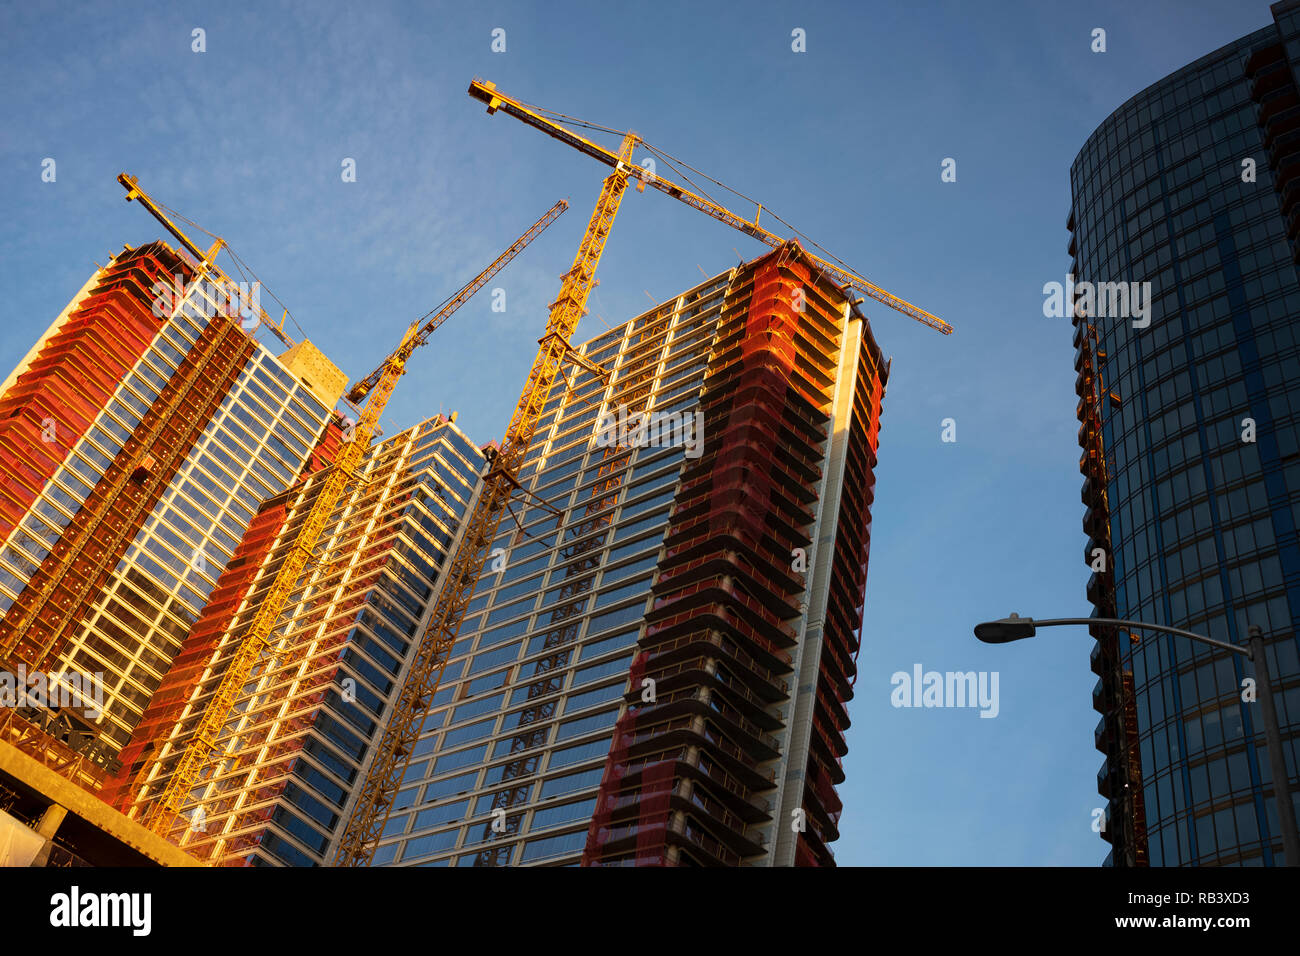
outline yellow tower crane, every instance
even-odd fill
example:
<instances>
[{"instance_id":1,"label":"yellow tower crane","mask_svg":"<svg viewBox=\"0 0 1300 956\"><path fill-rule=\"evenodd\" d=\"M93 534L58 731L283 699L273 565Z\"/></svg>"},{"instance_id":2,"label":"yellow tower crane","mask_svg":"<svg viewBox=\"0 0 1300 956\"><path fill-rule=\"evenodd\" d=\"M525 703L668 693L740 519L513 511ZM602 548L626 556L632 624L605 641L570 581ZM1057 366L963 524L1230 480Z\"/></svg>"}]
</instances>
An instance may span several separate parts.
<instances>
[{"instance_id":1,"label":"yellow tower crane","mask_svg":"<svg viewBox=\"0 0 1300 956\"><path fill-rule=\"evenodd\" d=\"M633 150L643 140L633 132L625 132L617 153L600 146L547 117L541 110L499 92L492 83L474 79L467 92L487 104L488 114L503 111L611 167L570 271L564 274L536 357L500 449L484 478L484 485L408 671L334 855L334 866L362 866L372 859L441 678L449 654L512 493L520 487L517 477L561 363L567 360L607 380L608 374L571 349L570 340L583 313L600 257L629 179L635 176L639 192L651 186L777 249L787 241L758 225L761 206L752 221L631 162ZM833 264L804 250L808 259L843 288L852 288L947 335L953 330L945 321L895 296L842 266ZM570 122L594 128L600 127L551 113Z\"/></svg>"},{"instance_id":2,"label":"yellow tower crane","mask_svg":"<svg viewBox=\"0 0 1300 956\"><path fill-rule=\"evenodd\" d=\"M560 200L485 269L422 325L419 320L411 324L400 343L379 368L350 389L350 401L367 400L350 441L345 441L271 586L239 643L214 695L205 708L191 737L182 746L181 754L162 792L150 803L142 822L160 835L168 834L204 767L213 760L218 735L227 722L238 696L269 644L270 636L289 596L314 553L324 527L351 482L379 427L380 418L412 352L427 341L431 334L569 207L566 200ZM156 765L172 758L176 752L159 747Z\"/></svg>"},{"instance_id":3,"label":"yellow tower crane","mask_svg":"<svg viewBox=\"0 0 1300 956\"><path fill-rule=\"evenodd\" d=\"M206 251L201 250L167 215L167 210L178 218L184 218L174 211L168 209L140 188L137 177L122 172L116 179L127 191L126 200L138 202L166 228L197 261L198 265L197 281L210 272L219 288L226 289L234 284L229 275L216 264L216 257L223 247L233 259L235 254L222 237L214 236L213 245ZM278 323L273 321L258 304L257 324L252 328L265 327L289 349L297 343L284 331L283 323L288 314ZM236 259L236 268L241 267L241 262Z\"/></svg>"}]
</instances>

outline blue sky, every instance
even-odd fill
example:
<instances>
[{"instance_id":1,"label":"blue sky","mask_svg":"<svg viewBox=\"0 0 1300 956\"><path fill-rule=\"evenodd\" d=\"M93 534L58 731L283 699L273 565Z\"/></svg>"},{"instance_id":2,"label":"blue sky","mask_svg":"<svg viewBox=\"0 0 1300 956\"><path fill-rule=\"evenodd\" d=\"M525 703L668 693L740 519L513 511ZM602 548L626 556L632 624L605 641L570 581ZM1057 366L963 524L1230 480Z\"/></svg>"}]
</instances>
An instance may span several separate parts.
<instances>
[{"instance_id":1,"label":"blue sky","mask_svg":"<svg viewBox=\"0 0 1300 956\"><path fill-rule=\"evenodd\" d=\"M470 278L561 196L572 208L492 284L507 290L505 314L482 294L451 319L413 361L386 415L391 429L454 408L465 431L484 442L503 433L562 273L568 268L605 172L598 164L503 115L491 117L464 92L475 75L526 101L639 135L769 207L874 282L949 320L957 331L948 338L879 306L864 307L893 366L883 416L864 631L837 857L842 864L1099 865L1106 847L1090 829L1098 769L1086 631L1055 629L1026 644L986 648L971 637L972 624L1013 611L1042 617L1088 614L1069 320L1044 318L1042 284L1065 279L1070 163L1092 129L1134 93L1194 59L1271 21L1266 3L743 3L216 4L176 2L133 6L6 4L0 12L0 83L7 92L0 132L4 216L0 224L0 365L10 368L111 251L159 237L157 226L113 181L125 169L156 197L225 238L300 321L308 336L355 379L376 366L406 327ZM763 247L656 192L626 195L578 338L590 337ZM926 670L999 671L1000 713L891 707L891 675L920 663ZM1090 52L1093 28L1107 30L1107 53ZM941 443L941 419L956 419L957 442ZM957 182L940 182L940 162L956 159ZM356 183L341 181L343 159L356 159ZM793 29L806 31L806 53L791 52ZM490 51L493 29L505 29L506 52ZM206 30L206 53L191 51L194 28ZM45 157L56 159L57 181L41 181Z\"/></svg>"}]
</instances>

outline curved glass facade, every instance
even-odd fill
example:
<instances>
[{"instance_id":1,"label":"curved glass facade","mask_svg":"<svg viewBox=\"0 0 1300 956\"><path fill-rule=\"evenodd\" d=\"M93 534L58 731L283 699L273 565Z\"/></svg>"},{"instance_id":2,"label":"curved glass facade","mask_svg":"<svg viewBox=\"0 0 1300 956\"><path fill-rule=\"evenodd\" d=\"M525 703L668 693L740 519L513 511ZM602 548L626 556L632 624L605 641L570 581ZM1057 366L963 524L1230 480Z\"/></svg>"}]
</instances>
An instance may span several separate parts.
<instances>
[{"instance_id":1,"label":"curved glass facade","mask_svg":"<svg viewBox=\"0 0 1300 956\"><path fill-rule=\"evenodd\" d=\"M1091 136L1071 166L1074 329L1079 384L1087 559L1094 572L1088 591L1097 613L1169 625L1244 644L1248 623L1264 630L1292 786L1297 791L1296 751L1300 728L1300 666L1295 628L1300 618L1300 320L1300 284L1286 217L1286 136L1268 126L1271 90L1293 81L1300 53L1293 14L1275 7L1276 23L1202 58L1145 90L1112 114ZM1280 865L1281 843L1258 704L1242 702L1242 680L1254 672L1248 660L1173 636L1135 636L1094 626L1098 749L1107 754L1097 780L1111 811L1105 831L1114 865ZM1264 101L1255 67L1266 49L1274 49L1287 73L1274 72ZM1300 99L1290 117L1300 130Z\"/></svg>"}]
</instances>

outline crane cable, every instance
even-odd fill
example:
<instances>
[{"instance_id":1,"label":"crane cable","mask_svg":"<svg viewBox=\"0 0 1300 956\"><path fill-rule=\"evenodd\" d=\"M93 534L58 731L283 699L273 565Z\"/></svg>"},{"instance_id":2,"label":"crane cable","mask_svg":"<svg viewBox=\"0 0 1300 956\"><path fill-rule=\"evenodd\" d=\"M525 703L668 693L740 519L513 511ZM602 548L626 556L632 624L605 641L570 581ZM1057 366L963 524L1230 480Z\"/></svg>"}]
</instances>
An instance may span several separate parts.
<instances>
[{"instance_id":1,"label":"crane cable","mask_svg":"<svg viewBox=\"0 0 1300 956\"><path fill-rule=\"evenodd\" d=\"M852 275L853 271L849 265L769 208L755 200L648 142L642 139L641 146L662 160L679 175L698 190L702 196L717 205L722 206L682 170L687 169L708 180L716 186L749 203L764 210L806 244L820 251L826 258L832 260ZM572 125L620 136L626 135L625 131L579 119L559 112L519 101L521 105L543 116Z\"/></svg>"},{"instance_id":2,"label":"crane cable","mask_svg":"<svg viewBox=\"0 0 1300 956\"><path fill-rule=\"evenodd\" d=\"M825 257L834 261L847 271L853 272L849 265L792 225L774 211L751 198L666 152L643 141L643 145L651 152L663 159L671 167L676 168L675 163L698 174L723 189L765 211L806 243L820 251ZM702 194L716 204L721 205L714 200L701 190ZM680 174L694 185L685 173Z\"/></svg>"},{"instance_id":3,"label":"crane cable","mask_svg":"<svg viewBox=\"0 0 1300 956\"><path fill-rule=\"evenodd\" d=\"M235 264L235 270L241 280L253 279L285 312L303 338L308 338L305 330L285 304L242 259L228 242L222 239L222 246ZM185 215L154 198L153 203L170 216L199 231L214 240L221 238Z\"/></svg>"},{"instance_id":4,"label":"crane cable","mask_svg":"<svg viewBox=\"0 0 1300 956\"><path fill-rule=\"evenodd\" d=\"M846 272L854 274L848 263L806 234L795 228L763 204L728 185L667 152L642 139L641 145L668 164L671 169L697 189L702 196L717 207L723 205L709 195L681 169L687 169L710 182L758 208L765 209L769 215L808 245L815 248L830 260L834 261ZM627 135L624 130L617 130L610 126L603 126L597 122L591 122L550 109L543 108L520 100L520 104L544 116L573 125L620 136Z\"/></svg>"}]
</instances>

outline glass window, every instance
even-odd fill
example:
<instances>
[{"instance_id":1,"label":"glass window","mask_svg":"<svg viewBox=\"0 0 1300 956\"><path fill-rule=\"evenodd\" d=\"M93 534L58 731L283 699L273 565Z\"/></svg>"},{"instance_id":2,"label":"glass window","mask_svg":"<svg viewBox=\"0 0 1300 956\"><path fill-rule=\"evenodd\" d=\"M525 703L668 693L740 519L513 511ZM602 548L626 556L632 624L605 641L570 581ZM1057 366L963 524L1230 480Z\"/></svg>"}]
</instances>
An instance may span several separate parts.
<instances>
[{"instance_id":1,"label":"glass window","mask_svg":"<svg viewBox=\"0 0 1300 956\"><path fill-rule=\"evenodd\" d=\"M639 634L639 628L634 628L598 641L583 644L581 648L581 656L584 661L591 660L610 652L634 645Z\"/></svg>"},{"instance_id":2,"label":"glass window","mask_svg":"<svg viewBox=\"0 0 1300 956\"><path fill-rule=\"evenodd\" d=\"M502 604L527 594L535 595L541 589L543 577L539 576L518 582L497 591L494 601L495 604Z\"/></svg>"},{"instance_id":3,"label":"glass window","mask_svg":"<svg viewBox=\"0 0 1300 956\"><path fill-rule=\"evenodd\" d=\"M518 658L522 643L516 643L508 646L485 652L481 651L476 654L466 676L477 674L496 666Z\"/></svg>"},{"instance_id":4,"label":"glass window","mask_svg":"<svg viewBox=\"0 0 1300 956\"><path fill-rule=\"evenodd\" d=\"M560 741L605 729L613 726L617 719L619 711L614 709L585 716L560 724L555 740Z\"/></svg>"},{"instance_id":5,"label":"glass window","mask_svg":"<svg viewBox=\"0 0 1300 956\"><path fill-rule=\"evenodd\" d=\"M542 799L560 796L599 785L603 775L603 768L598 767L576 773L552 778L543 782L540 795Z\"/></svg>"},{"instance_id":6,"label":"glass window","mask_svg":"<svg viewBox=\"0 0 1300 956\"><path fill-rule=\"evenodd\" d=\"M531 829L537 831L583 820L589 820L596 804L596 798L592 797L584 800L538 809L533 816Z\"/></svg>"},{"instance_id":7,"label":"glass window","mask_svg":"<svg viewBox=\"0 0 1300 956\"><path fill-rule=\"evenodd\" d=\"M468 773L446 778L428 784L425 790L424 801L431 802L449 796L472 792L477 787L478 770Z\"/></svg>"},{"instance_id":8,"label":"glass window","mask_svg":"<svg viewBox=\"0 0 1300 956\"><path fill-rule=\"evenodd\" d=\"M458 828L414 838L406 842L402 855L402 860L406 861L426 855L454 848L458 840L459 832Z\"/></svg>"},{"instance_id":9,"label":"glass window","mask_svg":"<svg viewBox=\"0 0 1300 956\"><path fill-rule=\"evenodd\" d=\"M569 714L622 697L624 693L625 682L618 682L578 694L569 695L566 699L565 706L565 714Z\"/></svg>"},{"instance_id":10,"label":"glass window","mask_svg":"<svg viewBox=\"0 0 1300 956\"><path fill-rule=\"evenodd\" d=\"M644 604L638 603L591 617L587 633L590 637L614 627L619 627L634 622L642 620Z\"/></svg>"},{"instance_id":11,"label":"glass window","mask_svg":"<svg viewBox=\"0 0 1300 956\"><path fill-rule=\"evenodd\" d=\"M658 563L658 556L657 552L627 564L605 571L601 582L602 586L613 583L637 573L655 568Z\"/></svg>"},{"instance_id":12,"label":"glass window","mask_svg":"<svg viewBox=\"0 0 1300 956\"><path fill-rule=\"evenodd\" d=\"M479 740L491 735L495 724L495 717L483 721L447 731L444 735L442 746L448 749L456 747L462 744Z\"/></svg>"},{"instance_id":13,"label":"glass window","mask_svg":"<svg viewBox=\"0 0 1300 956\"><path fill-rule=\"evenodd\" d=\"M452 770L460 769L482 761L486 753L486 744L448 754L442 754L435 759L434 772L440 774Z\"/></svg>"},{"instance_id":14,"label":"glass window","mask_svg":"<svg viewBox=\"0 0 1300 956\"><path fill-rule=\"evenodd\" d=\"M613 541L618 541L634 536L640 532L649 530L663 525L667 518L667 510L629 524L620 524L614 533Z\"/></svg>"},{"instance_id":15,"label":"glass window","mask_svg":"<svg viewBox=\"0 0 1300 956\"><path fill-rule=\"evenodd\" d=\"M641 603L635 606L640 613L649 592L650 578L643 578L607 591L603 591L597 595L594 606L598 608L604 606L628 599L639 598Z\"/></svg>"},{"instance_id":16,"label":"glass window","mask_svg":"<svg viewBox=\"0 0 1300 956\"><path fill-rule=\"evenodd\" d=\"M587 834L585 830L580 830L573 833L536 840L528 841L524 846L522 861L527 862L580 851L584 848Z\"/></svg>"},{"instance_id":17,"label":"glass window","mask_svg":"<svg viewBox=\"0 0 1300 956\"><path fill-rule=\"evenodd\" d=\"M502 705L504 698L504 693L491 696L483 697L460 706L455 709L452 719L452 723L457 723L462 720L477 716L497 709Z\"/></svg>"},{"instance_id":18,"label":"glass window","mask_svg":"<svg viewBox=\"0 0 1300 956\"><path fill-rule=\"evenodd\" d=\"M488 615L485 624L490 626L531 611L536 601L535 595L530 595L525 598L508 605L496 608Z\"/></svg>"},{"instance_id":19,"label":"glass window","mask_svg":"<svg viewBox=\"0 0 1300 956\"><path fill-rule=\"evenodd\" d=\"M489 690L493 690L502 686L509 680L510 667L495 673L480 677L461 685L464 689L463 697L471 697ZM449 692L454 688L448 688Z\"/></svg>"},{"instance_id":20,"label":"glass window","mask_svg":"<svg viewBox=\"0 0 1300 956\"><path fill-rule=\"evenodd\" d=\"M610 738L602 738L597 740L553 751L550 756L549 768L553 769L566 766L583 761L605 757L609 753Z\"/></svg>"},{"instance_id":21,"label":"glass window","mask_svg":"<svg viewBox=\"0 0 1300 956\"><path fill-rule=\"evenodd\" d=\"M445 804L418 812L415 816L412 828L413 833L436 826L461 820L465 818L469 804L469 799Z\"/></svg>"}]
</instances>

